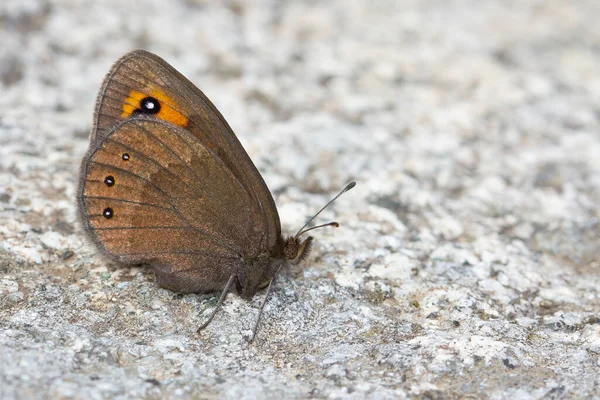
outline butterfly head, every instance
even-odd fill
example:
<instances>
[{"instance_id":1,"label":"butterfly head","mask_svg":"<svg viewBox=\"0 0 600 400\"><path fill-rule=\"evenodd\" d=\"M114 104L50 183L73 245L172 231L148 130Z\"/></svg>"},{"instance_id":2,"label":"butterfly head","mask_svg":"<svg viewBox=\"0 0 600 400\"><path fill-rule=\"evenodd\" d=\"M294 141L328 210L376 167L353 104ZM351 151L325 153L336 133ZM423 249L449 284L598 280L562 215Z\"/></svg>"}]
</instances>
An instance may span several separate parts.
<instances>
[{"instance_id":1,"label":"butterfly head","mask_svg":"<svg viewBox=\"0 0 600 400\"><path fill-rule=\"evenodd\" d=\"M290 237L286 239L283 248L283 255L291 264L295 265L306 259L310 253L312 246L313 237L309 236L303 241L296 237Z\"/></svg>"}]
</instances>

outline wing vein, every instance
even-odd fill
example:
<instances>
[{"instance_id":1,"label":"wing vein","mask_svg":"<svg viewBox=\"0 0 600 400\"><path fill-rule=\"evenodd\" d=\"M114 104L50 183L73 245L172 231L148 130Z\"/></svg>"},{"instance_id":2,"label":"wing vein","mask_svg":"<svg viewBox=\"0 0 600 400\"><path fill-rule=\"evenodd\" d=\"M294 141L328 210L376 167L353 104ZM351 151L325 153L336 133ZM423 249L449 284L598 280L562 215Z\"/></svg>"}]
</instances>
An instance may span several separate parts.
<instances>
[{"instance_id":1,"label":"wing vein","mask_svg":"<svg viewBox=\"0 0 600 400\"><path fill-rule=\"evenodd\" d=\"M164 209L173 211L170 207L166 207L156 204L144 202L129 200L121 198L116 198L104 196L91 196L83 195L82 197L90 199L108 200L117 201L134 204L137 204L147 206Z\"/></svg>"},{"instance_id":2,"label":"wing vein","mask_svg":"<svg viewBox=\"0 0 600 400\"><path fill-rule=\"evenodd\" d=\"M108 164L95 161L91 160L89 164L93 163L107 167L113 168L120 171L125 173L136 177L146 182L163 194L168 198L171 206L171 210L177 214L181 219L187 222L189 228L209 237L216 241L218 244L234 253L240 255L239 251L234 249L217 236L190 224L189 222L181 213L172 203L169 195L149 180L133 172ZM113 228L92 228L98 230L111 229ZM134 229L136 227L129 227Z\"/></svg>"},{"instance_id":3,"label":"wing vein","mask_svg":"<svg viewBox=\"0 0 600 400\"><path fill-rule=\"evenodd\" d=\"M218 161L223 170L238 183L240 187L246 194L251 201L251 197L244 186L222 160L209 149L198 139L194 136L190 134L190 137L202 146L214 159ZM139 124L137 124L138 126L160 143L173 154L195 175L198 180L200 180L200 176L184 161L179 156L175 151L157 137L150 131ZM187 148L195 154L194 150L187 141L183 140L183 142ZM246 208L246 213L250 221L254 222L254 219L252 217L252 213Z\"/></svg>"}]
</instances>

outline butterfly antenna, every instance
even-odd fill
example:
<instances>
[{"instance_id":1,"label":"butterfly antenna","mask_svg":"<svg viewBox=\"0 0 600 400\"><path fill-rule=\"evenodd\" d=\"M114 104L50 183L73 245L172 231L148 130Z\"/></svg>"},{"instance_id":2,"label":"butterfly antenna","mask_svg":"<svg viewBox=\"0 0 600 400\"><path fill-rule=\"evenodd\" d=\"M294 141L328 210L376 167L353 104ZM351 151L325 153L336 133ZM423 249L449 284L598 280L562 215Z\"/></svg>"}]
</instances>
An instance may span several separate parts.
<instances>
[{"instance_id":1,"label":"butterfly antenna","mask_svg":"<svg viewBox=\"0 0 600 400\"><path fill-rule=\"evenodd\" d=\"M304 230L317 216L338 198L343 194L356 186L356 182L351 182L331 200L323 207L311 218L305 223L295 236L296 239L302 234L311 230L327 226L332 226L339 227L339 224L337 222L333 222L317 226Z\"/></svg>"},{"instance_id":2,"label":"butterfly antenna","mask_svg":"<svg viewBox=\"0 0 600 400\"><path fill-rule=\"evenodd\" d=\"M328 226L339 227L339 223L337 222L332 222L324 224L323 224L312 227L304 230L299 233L298 233L297 237L303 234L312 230L313 230Z\"/></svg>"}]
</instances>

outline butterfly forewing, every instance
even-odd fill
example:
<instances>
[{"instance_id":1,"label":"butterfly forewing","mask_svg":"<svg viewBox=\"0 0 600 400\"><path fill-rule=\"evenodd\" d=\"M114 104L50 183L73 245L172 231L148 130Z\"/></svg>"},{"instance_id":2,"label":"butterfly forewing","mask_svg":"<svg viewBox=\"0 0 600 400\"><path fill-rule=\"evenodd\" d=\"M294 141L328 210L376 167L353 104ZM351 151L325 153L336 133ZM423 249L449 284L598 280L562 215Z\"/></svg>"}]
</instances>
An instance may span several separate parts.
<instances>
[{"instance_id":1,"label":"butterfly forewing","mask_svg":"<svg viewBox=\"0 0 600 400\"><path fill-rule=\"evenodd\" d=\"M273 249L281 234L280 222L273 199L262 178L224 118L206 96L189 81L162 59L148 52L137 50L126 55L116 62L104 82L97 101L92 144L97 147L111 134L111 130L119 121L138 118L140 112L150 113L155 119L164 121L178 129L188 131L205 150L203 154L209 153L215 164L220 163L234 176L235 180L218 181L225 175L210 176L211 170L204 168L195 171L202 183L217 186L225 193L215 193L215 198L223 200L234 195L247 200L244 206L251 215L251 222L242 238L235 237L238 247L249 249L259 247L263 250ZM205 217L198 208L215 213L220 210L203 207L198 204L195 209L188 212L190 218L194 217L200 223ZM224 233L234 230L238 220L230 216L220 220ZM203 166L202 154L186 154L187 158L197 156L197 160L188 160L190 168ZM230 204L223 204L220 211L231 215ZM127 142L135 149L140 143Z\"/></svg>"}]
</instances>

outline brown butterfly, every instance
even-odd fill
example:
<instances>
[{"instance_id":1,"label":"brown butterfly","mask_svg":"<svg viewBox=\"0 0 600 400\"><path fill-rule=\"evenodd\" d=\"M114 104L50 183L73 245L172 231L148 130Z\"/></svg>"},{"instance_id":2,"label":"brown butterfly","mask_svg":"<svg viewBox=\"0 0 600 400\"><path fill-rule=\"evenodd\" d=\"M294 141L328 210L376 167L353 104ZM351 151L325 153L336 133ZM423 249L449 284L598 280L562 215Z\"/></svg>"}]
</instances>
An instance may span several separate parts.
<instances>
[{"instance_id":1,"label":"brown butterfly","mask_svg":"<svg viewBox=\"0 0 600 400\"><path fill-rule=\"evenodd\" d=\"M300 241L301 234L318 227L303 230L313 218L294 236L283 239L278 213L273 199L263 179L223 116L200 90L159 56L137 49L127 54L116 62L106 77L98 95L90 145L81 165L78 194L78 207L81 220L88 235L100 251L116 262L127 265L149 264L154 269L159 285L171 290L184 293L202 293L224 290L209 320L199 330L207 327L234 283L238 293L247 300L268 284L267 299L275 276L285 265L297 263L306 258L311 248L312 236ZM263 307L263 301L253 332L254 337ZM354 181L332 200L354 186ZM317 227L338 224L334 222Z\"/></svg>"}]
</instances>

